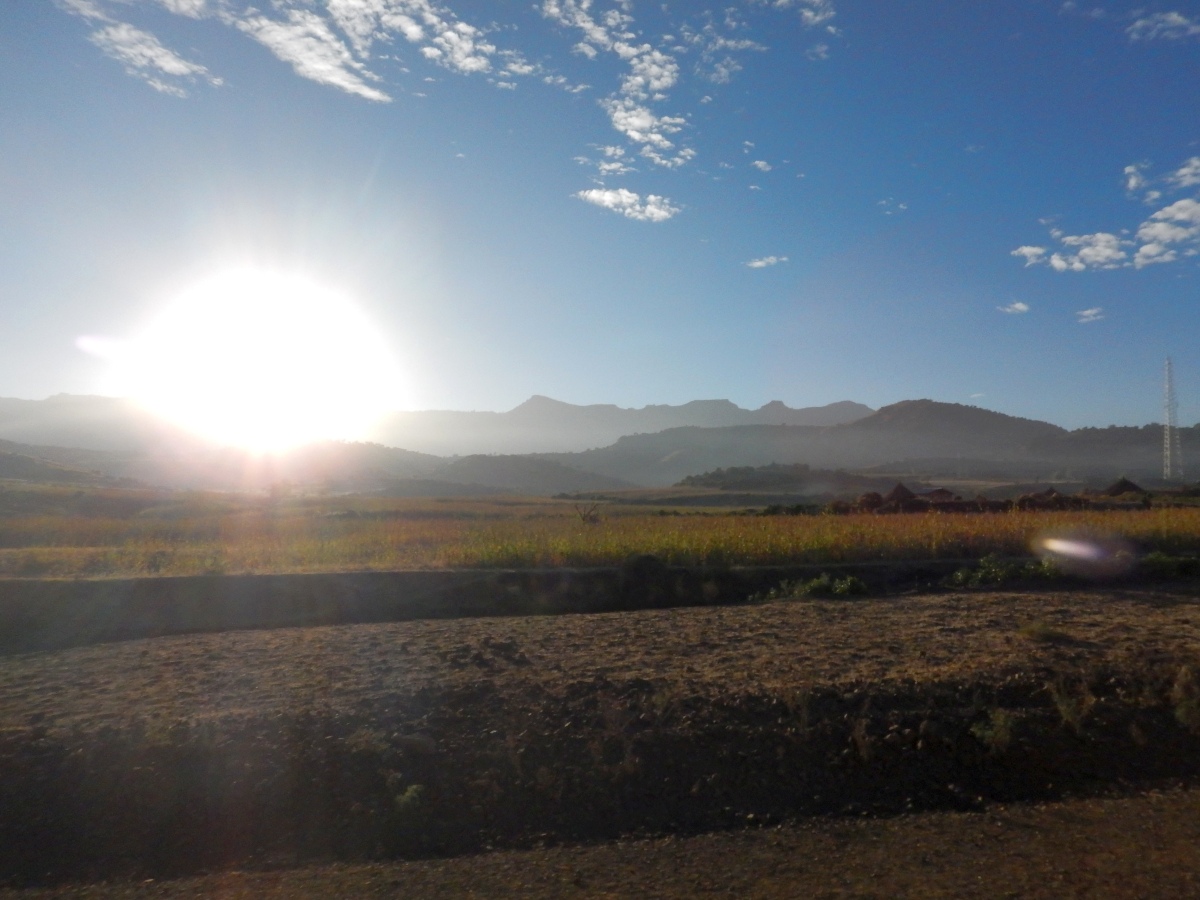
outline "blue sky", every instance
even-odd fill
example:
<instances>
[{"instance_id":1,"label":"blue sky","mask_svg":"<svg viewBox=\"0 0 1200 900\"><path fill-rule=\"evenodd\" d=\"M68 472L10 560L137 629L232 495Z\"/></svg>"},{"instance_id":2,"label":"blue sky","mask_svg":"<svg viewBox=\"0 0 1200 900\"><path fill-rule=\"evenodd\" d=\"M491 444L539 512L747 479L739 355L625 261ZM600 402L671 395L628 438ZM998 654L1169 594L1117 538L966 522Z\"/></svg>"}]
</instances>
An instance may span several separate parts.
<instances>
[{"instance_id":1,"label":"blue sky","mask_svg":"<svg viewBox=\"0 0 1200 900\"><path fill-rule=\"evenodd\" d=\"M1200 4L816 0L699 4L551 0L470 4L391 0L27 0L0 9L0 396L102 392L108 363L79 348L128 337L171 296L226 266L249 263L302 274L352 295L382 332L405 374L404 403L414 408L509 409L536 392L576 403L654 404L723 397L752 408L777 398L795 407L851 398L875 406L924 396L1077 426L1159 421L1163 357L1174 357L1182 423L1200 420L1200 102Z\"/></svg>"}]
</instances>

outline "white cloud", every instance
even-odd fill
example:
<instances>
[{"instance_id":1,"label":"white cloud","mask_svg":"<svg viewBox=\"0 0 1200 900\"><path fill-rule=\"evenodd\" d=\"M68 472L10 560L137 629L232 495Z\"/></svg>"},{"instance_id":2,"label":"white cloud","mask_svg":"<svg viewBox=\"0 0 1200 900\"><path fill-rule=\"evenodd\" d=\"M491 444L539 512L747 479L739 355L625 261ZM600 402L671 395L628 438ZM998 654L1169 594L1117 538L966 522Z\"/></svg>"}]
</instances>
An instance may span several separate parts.
<instances>
[{"instance_id":1,"label":"white cloud","mask_svg":"<svg viewBox=\"0 0 1200 900\"><path fill-rule=\"evenodd\" d=\"M608 98L601 101L601 105L609 114L613 127L633 142L652 146L662 150L671 150L675 144L666 136L679 132L687 121L680 117L656 116L649 108L629 98Z\"/></svg>"},{"instance_id":2,"label":"white cloud","mask_svg":"<svg viewBox=\"0 0 1200 900\"><path fill-rule=\"evenodd\" d=\"M1054 253L1050 256L1049 265L1057 271L1083 271L1089 268L1111 269L1120 267L1128 258L1128 253L1122 247L1128 243L1113 233L1099 232L1094 234L1080 235L1062 235L1058 238L1065 247L1076 248L1073 252L1063 253Z\"/></svg>"},{"instance_id":3,"label":"white cloud","mask_svg":"<svg viewBox=\"0 0 1200 900\"><path fill-rule=\"evenodd\" d=\"M773 167L768 162L761 160L757 160L750 163L760 171L765 172L771 171Z\"/></svg>"},{"instance_id":4,"label":"white cloud","mask_svg":"<svg viewBox=\"0 0 1200 900\"><path fill-rule=\"evenodd\" d=\"M641 221L661 222L671 218L680 211L680 207L672 205L668 199L659 195L649 194L643 199L638 193L625 189L592 189L578 192L574 196L589 203L621 214L629 218Z\"/></svg>"},{"instance_id":5,"label":"white cloud","mask_svg":"<svg viewBox=\"0 0 1200 900\"><path fill-rule=\"evenodd\" d=\"M627 155L625 149L619 146L608 145L595 148L602 154L603 158L597 161L585 156L576 157L575 161L583 165L594 165L600 177L609 176L620 176L637 170L627 163Z\"/></svg>"},{"instance_id":6,"label":"white cloud","mask_svg":"<svg viewBox=\"0 0 1200 900\"><path fill-rule=\"evenodd\" d=\"M747 261L744 265L750 268L759 269L769 267L788 262L788 257L784 256L773 256L773 255Z\"/></svg>"},{"instance_id":7,"label":"white cloud","mask_svg":"<svg viewBox=\"0 0 1200 900\"><path fill-rule=\"evenodd\" d=\"M1130 234L1130 229L1079 235L1068 235L1053 226L1049 234L1062 245L1057 253L1038 246L1023 246L1011 251L1012 255L1024 258L1027 266L1044 263L1057 271L1081 272L1094 269L1136 268L1174 262L1182 258L1200 255L1200 199L1186 197L1174 201L1150 215ZM1192 157L1175 171L1157 181L1174 190L1200 185L1200 157ZM1143 191L1152 181L1144 175L1145 164L1136 164L1124 168L1125 186L1129 191ZM1163 193L1157 190L1147 190L1143 198L1146 203L1158 202Z\"/></svg>"},{"instance_id":8,"label":"white cloud","mask_svg":"<svg viewBox=\"0 0 1200 900\"><path fill-rule=\"evenodd\" d=\"M1011 251L1011 255L1022 257L1026 260L1026 267L1030 266L1043 261L1047 250L1043 247L1026 245Z\"/></svg>"},{"instance_id":9,"label":"white cloud","mask_svg":"<svg viewBox=\"0 0 1200 900\"><path fill-rule=\"evenodd\" d=\"M1158 39L1177 40L1200 35L1200 18L1190 18L1178 12L1173 11L1153 14L1136 19L1126 30L1131 40L1151 40Z\"/></svg>"},{"instance_id":10,"label":"white cloud","mask_svg":"<svg viewBox=\"0 0 1200 900\"><path fill-rule=\"evenodd\" d=\"M1200 156L1193 156L1188 160L1175 172L1170 175L1167 180L1176 187L1182 188L1200 185Z\"/></svg>"},{"instance_id":11,"label":"white cloud","mask_svg":"<svg viewBox=\"0 0 1200 900\"><path fill-rule=\"evenodd\" d=\"M813 46L806 51L807 58L814 61L823 61L829 59L830 55L830 49L829 44L821 43Z\"/></svg>"},{"instance_id":12,"label":"white cloud","mask_svg":"<svg viewBox=\"0 0 1200 900\"><path fill-rule=\"evenodd\" d=\"M1146 166L1145 162L1126 166L1123 171L1125 178L1125 187L1127 192L1134 193L1141 190L1147 185L1147 181L1145 177L1142 173Z\"/></svg>"},{"instance_id":13,"label":"white cloud","mask_svg":"<svg viewBox=\"0 0 1200 900\"><path fill-rule=\"evenodd\" d=\"M1094 307L1089 309L1081 310L1076 312L1078 322L1084 324L1094 322L1105 318L1104 312L1102 307Z\"/></svg>"},{"instance_id":14,"label":"white cloud","mask_svg":"<svg viewBox=\"0 0 1200 900\"><path fill-rule=\"evenodd\" d=\"M114 21L92 0L58 0L59 5L68 12L86 19L108 22Z\"/></svg>"},{"instance_id":15,"label":"white cloud","mask_svg":"<svg viewBox=\"0 0 1200 900\"><path fill-rule=\"evenodd\" d=\"M485 40L481 30L459 19L449 10L430 0L328 0L327 5L335 24L347 34L360 57L366 58L373 43L378 40L389 40L391 35L399 35L410 43L423 45L420 51L425 59L461 74L492 71L492 57L498 53L496 46ZM529 74L518 70L525 63L520 55L512 52L499 52L508 60L509 72L514 75ZM276 0L272 7L309 6L304 0Z\"/></svg>"},{"instance_id":16,"label":"white cloud","mask_svg":"<svg viewBox=\"0 0 1200 900\"><path fill-rule=\"evenodd\" d=\"M288 11L286 22L259 15L236 20L236 27L260 42L280 59L291 64L298 75L377 102L386 102L391 99L386 93L367 84L364 79L376 80L333 32L325 20L312 11L292 9Z\"/></svg>"},{"instance_id":17,"label":"white cloud","mask_svg":"<svg viewBox=\"0 0 1200 900\"><path fill-rule=\"evenodd\" d=\"M810 27L822 24L834 18L836 14L834 6L831 0L757 0L757 2L781 9L798 8L803 24Z\"/></svg>"},{"instance_id":18,"label":"white cloud","mask_svg":"<svg viewBox=\"0 0 1200 900\"><path fill-rule=\"evenodd\" d=\"M1009 314L1023 314L1029 312L1031 307L1026 303L1019 301L1015 301L1006 306L997 307L997 310Z\"/></svg>"},{"instance_id":19,"label":"white cloud","mask_svg":"<svg viewBox=\"0 0 1200 900\"><path fill-rule=\"evenodd\" d=\"M878 201L877 205L881 208L885 215L893 215L899 212L905 212L908 208L907 203L898 203L891 197Z\"/></svg>"},{"instance_id":20,"label":"white cloud","mask_svg":"<svg viewBox=\"0 0 1200 900\"><path fill-rule=\"evenodd\" d=\"M200 18L211 12L208 0L157 0L160 4L170 12L192 18Z\"/></svg>"},{"instance_id":21,"label":"white cloud","mask_svg":"<svg viewBox=\"0 0 1200 900\"><path fill-rule=\"evenodd\" d=\"M126 23L115 23L102 28L90 35L89 40L110 57L122 63L128 73L144 80L158 91L178 96L186 96L186 91L177 83L181 80L192 81L199 78L220 86L221 80L213 76L205 66L184 59L160 43L155 36ZM174 83L166 82L164 78L175 79Z\"/></svg>"}]
</instances>

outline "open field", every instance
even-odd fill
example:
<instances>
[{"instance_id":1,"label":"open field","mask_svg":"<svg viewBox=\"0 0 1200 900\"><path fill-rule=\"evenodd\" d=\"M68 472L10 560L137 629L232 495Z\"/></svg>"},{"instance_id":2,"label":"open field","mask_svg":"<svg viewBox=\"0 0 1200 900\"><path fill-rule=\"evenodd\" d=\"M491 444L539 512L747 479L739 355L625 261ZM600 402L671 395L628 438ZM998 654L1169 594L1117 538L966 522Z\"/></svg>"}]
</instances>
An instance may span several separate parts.
<instances>
[{"instance_id":1,"label":"open field","mask_svg":"<svg viewBox=\"0 0 1200 900\"><path fill-rule=\"evenodd\" d=\"M917 560L1028 555L1032 541L1042 534L1083 532L1123 538L1142 550L1189 556L1200 551L1200 508L1170 508L1141 511L1040 512L975 515L838 516L757 516L718 511L651 510L614 504L599 507L600 521L584 522L573 502L508 498L481 500L409 500L382 498L306 498L271 501L229 495L168 495L95 492L96 496L60 491L58 505L42 503L41 514L11 512L0 520L0 577L92 577L473 568L578 567L614 565L635 554L652 554L670 566L831 564L880 560Z\"/></svg>"},{"instance_id":2,"label":"open field","mask_svg":"<svg viewBox=\"0 0 1200 900\"><path fill-rule=\"evenodd\" d=\"M469 854L485 848L613 839L636 832L684 835L824 815L862 817L941 809L984 810L1015 801L1048 801L1200 777L1200 604L1192 589L948 594L854 601L820 600L614 614L415 622L178 636L0 658L0 870L11 885L61 880L182 875L199 870ZM958 833L947 828L925 839L934 860L962 852ZM1144 832L1106 836L1109 858L1132 858Z\"/></svg>"}]
</instances>

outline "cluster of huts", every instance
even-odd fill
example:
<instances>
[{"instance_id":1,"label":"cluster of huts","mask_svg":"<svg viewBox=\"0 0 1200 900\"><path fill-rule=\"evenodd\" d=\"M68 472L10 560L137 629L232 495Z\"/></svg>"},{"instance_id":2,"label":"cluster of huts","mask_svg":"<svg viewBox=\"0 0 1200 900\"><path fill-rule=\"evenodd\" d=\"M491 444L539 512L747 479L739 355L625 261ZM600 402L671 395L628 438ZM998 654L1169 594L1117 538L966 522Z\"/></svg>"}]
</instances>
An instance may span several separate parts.
<instances>
[{"instance_id":1,"label":"cluster of huts","mask_svg":"<svg viewBox=\"0 0 1200 900\"><path fill-rule=\"evenodd\" d=\"M1099 508L1111 505L1112 498L1134 496L1139 497L1133 502L1149 506L1149 494L1129 479L1122 478L1103 491L1096 493L1064 494L1051 487L1042 492L1024 494L1016 499L991 500L982 495L968 501L943 487L917 494L899 482L886 496L876 492L863 493L854 503L838 501L830 505L829 511L838 514L860 513L891 514L930 512L951 513L976 513L1007 512L1013 510L1036 510L1051 511ZM1120 505L1127 508L1131 504L1127 502Z\"/></svg>"}]
</instances>

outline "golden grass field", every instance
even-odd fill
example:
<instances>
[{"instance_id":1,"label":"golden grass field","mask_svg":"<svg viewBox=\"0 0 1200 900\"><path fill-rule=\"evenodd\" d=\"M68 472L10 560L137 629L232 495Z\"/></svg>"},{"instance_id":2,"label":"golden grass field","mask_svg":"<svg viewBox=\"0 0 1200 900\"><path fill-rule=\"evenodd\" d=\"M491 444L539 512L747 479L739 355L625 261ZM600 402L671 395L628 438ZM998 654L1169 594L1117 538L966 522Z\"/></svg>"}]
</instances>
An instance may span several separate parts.
<instances>
[{"instance_id":1,"label":"golden grass field","mask_svg":"<svg viewBox=\"0 0 1200 900\"><path fill-rule=\"evenodd\" d=\"M1200 508L1073 512L1020 512L968 515L919 514L896 516L756 516L720 510L687 513L615 504L600 507L600 522L586 523L571 502L516 498L477 500L354 498L302 498L280 503L194 495L129 514L10 514L0 518L0 577L85 577L460 568L599 566L615 564L634 554L652 554L673 565L736 565L829 564L878 560L950 559L1029 555L1032 542L1041 535L1080 532L1127 539L1139 550L1185 555L1200 552Z\"/></svg>"}]
</instances>

